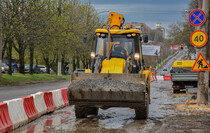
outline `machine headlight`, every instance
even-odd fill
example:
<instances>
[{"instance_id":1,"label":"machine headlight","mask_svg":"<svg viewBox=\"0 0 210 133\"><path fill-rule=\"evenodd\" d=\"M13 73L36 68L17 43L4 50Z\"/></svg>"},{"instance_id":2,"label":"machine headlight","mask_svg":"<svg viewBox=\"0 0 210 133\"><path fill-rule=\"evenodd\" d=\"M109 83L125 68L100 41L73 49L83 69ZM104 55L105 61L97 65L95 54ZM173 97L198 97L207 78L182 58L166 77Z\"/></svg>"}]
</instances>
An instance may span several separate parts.
<instances>
[{"instance_id":1,"label":"machine headlight","mask_svg":"<svg viewBox=\"0 0 210 133\"><path fill-rule=\"evenodd\" d=\"M135 37L137 35L134 33L132 33L132 37Z\"/></svg>"},{"instance_id":2,"label":"machine headlight","mask_svg":"<svg viewBox=\"0 0 210 133\"><path fill-rule=\"evenodd\" d=\"M95 52L91 52L91 58L94 59L96 55L95 56Z\"/></svg>"},{"instance_id":3,"label":"machine headlight","mask_svg":"<svg viewBox=\"0 0 210 133\"><path fill-rule=\"evenodd\" d=\"M135 53L134 55L134 59L137 60L139 60L140 56L139 53Z\"/></svg>"},{"instance_id":4,"label":"machine headlight","mask_svg":"<svg viewBox=\"0 0 210 133\"><path fill-rule=\"evenodd\" d=\"M127 34L128 39L129 38L133 36L131 34Z\"/></svg>"},{"instance_id":5,"label":"machine headlight","mask_svg":"<svg viewBox=\"0 0 210 133\"><path fill-rule=\"evenodd\" d=\"M106 37L106 34L101 34L101 37Z\"/></svg>"},{"instance_id":6,"label":"machine headlight","mask_svg":"<svg viewBox=\"0 0 210 133\"><path fill-rule=\"evenodd\" d=\"M100 36L101 34L100 33L96 33L96 36Z\"/></svg>"}]
</instances>

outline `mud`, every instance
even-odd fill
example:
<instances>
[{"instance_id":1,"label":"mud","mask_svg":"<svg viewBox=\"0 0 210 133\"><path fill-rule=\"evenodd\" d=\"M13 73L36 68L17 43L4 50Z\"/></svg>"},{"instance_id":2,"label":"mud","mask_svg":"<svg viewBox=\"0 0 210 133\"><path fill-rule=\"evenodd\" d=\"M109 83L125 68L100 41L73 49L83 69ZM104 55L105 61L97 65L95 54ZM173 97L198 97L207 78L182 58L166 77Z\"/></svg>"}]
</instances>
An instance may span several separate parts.
<instances>
[{"instance_id":1,"label":"mud","mask_svg":"<svg viewBox=\"0 0 210 133\"><path fill-rule=\"evenodd\" d=\"M120 101L127 101L131 102L131 101L145 102L144 98L145 86L144 84L136 83L138 82L134 83L125 81L112 80L106 79L85 79L81 80L76 80L72 81L68 89L69 90L68 92L69 102L77 100L81 100L88 101L86 100L97 101L103 101L107 102ZM106 106L111 106L110 104Z\"/></svg>"},{"instance_id":2,"label":"mud","mask_svg":"<svg viewBox=\"0 0 210 133\"><path fill-rule=\"evenodd\" d=\"M84 80L76 80L72 81L69 87L70 87L70 90L101 90L108 91L113 90L132 91L144 91L144 85L137 83L139 82L133 83L125 81L114 80L104 79L96 79L92 80L90 79L86 79Z\"/></svg>"}]
</instances>

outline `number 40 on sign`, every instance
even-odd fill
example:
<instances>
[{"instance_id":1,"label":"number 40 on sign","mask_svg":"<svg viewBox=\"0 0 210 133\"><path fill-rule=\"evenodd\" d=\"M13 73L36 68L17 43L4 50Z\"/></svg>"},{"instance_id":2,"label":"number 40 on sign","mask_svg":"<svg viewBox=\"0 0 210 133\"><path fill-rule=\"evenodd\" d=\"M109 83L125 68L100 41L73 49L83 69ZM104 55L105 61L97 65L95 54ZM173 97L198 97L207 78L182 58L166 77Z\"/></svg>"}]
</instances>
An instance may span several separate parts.
<instances>
[{"instance_id":1,"label":"number 40 on sign","mask_svg":"<svg viewBox=\"0 0 210 133\"><path fill-rule=\"evenodd\" d=\"M190 40L192 44L196 47L200 47L204 46L207 42L207 35L204 31L200 30L197 30L191 34L191 36Z\"/></svg>"}]
</instances>

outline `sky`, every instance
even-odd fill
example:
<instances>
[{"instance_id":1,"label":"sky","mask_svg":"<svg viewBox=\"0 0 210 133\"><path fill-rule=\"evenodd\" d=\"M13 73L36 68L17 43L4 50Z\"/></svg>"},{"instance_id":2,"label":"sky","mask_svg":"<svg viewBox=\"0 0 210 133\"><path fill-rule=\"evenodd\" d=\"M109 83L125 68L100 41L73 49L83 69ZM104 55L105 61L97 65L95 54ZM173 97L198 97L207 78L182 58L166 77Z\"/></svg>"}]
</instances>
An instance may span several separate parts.
<instances>
[{"instance_id":1,"label":"sky","mask_svg":"<svg viewBox=\"0 0 210 133\"><path fill-rule=\"evenodd\" d=\"M135 22L144 23L153 29L154 28L156 23L161 23L163 27L167 28L169 24L176 23L174 22L180 21L184 21L184 19L182 13L183 12L188 9L188 4L189 4L191 0L81 0L84 2L88 2L90 1L93 6L94 6L98 13L100 13L99 16L102 18L106 21L107 18L109 14L108 12L102 12L104 11L113 11L119 13L123 15L125 19L125 22L129 23L130 22Z\"/></svg>"}]
</instances>

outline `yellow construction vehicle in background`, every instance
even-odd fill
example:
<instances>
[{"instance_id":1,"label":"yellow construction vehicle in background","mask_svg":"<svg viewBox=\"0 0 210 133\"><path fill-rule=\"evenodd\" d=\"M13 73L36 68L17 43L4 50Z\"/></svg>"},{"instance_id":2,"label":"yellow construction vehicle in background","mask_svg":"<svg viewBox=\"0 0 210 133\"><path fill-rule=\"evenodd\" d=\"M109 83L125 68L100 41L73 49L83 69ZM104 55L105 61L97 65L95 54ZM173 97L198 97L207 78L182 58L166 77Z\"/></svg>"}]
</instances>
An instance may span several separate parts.
<instances>
[{"instance_id":1,"label":"yellow construction vehicle in background","mask_svg":"<svg viewBox=\"0 0 210 133\"><path fill-rule=\"evenodd\" d=\"M98 108L106 109L112 107L129 107L135 109L136 117L138 119L147 119L148 115L150 99L150 70L145 70L144 67L142 52L142 46L141 42L148 42L148 36L146 35L142 36L140 31L136 29L131 29L128 27L125 29L122 28L124 21L123 15L113 12L111 12L108 19L106 24L103 29L95 29L95 35L93 38L93 44L91 52L91 60L90 69L85 70L85 73L71 73L71 82L68 88L68 93L69 103L75 106L75 113L77 118L84 118L92 114L97 115L98 111Z\"/></svg>"}]
</instances>

